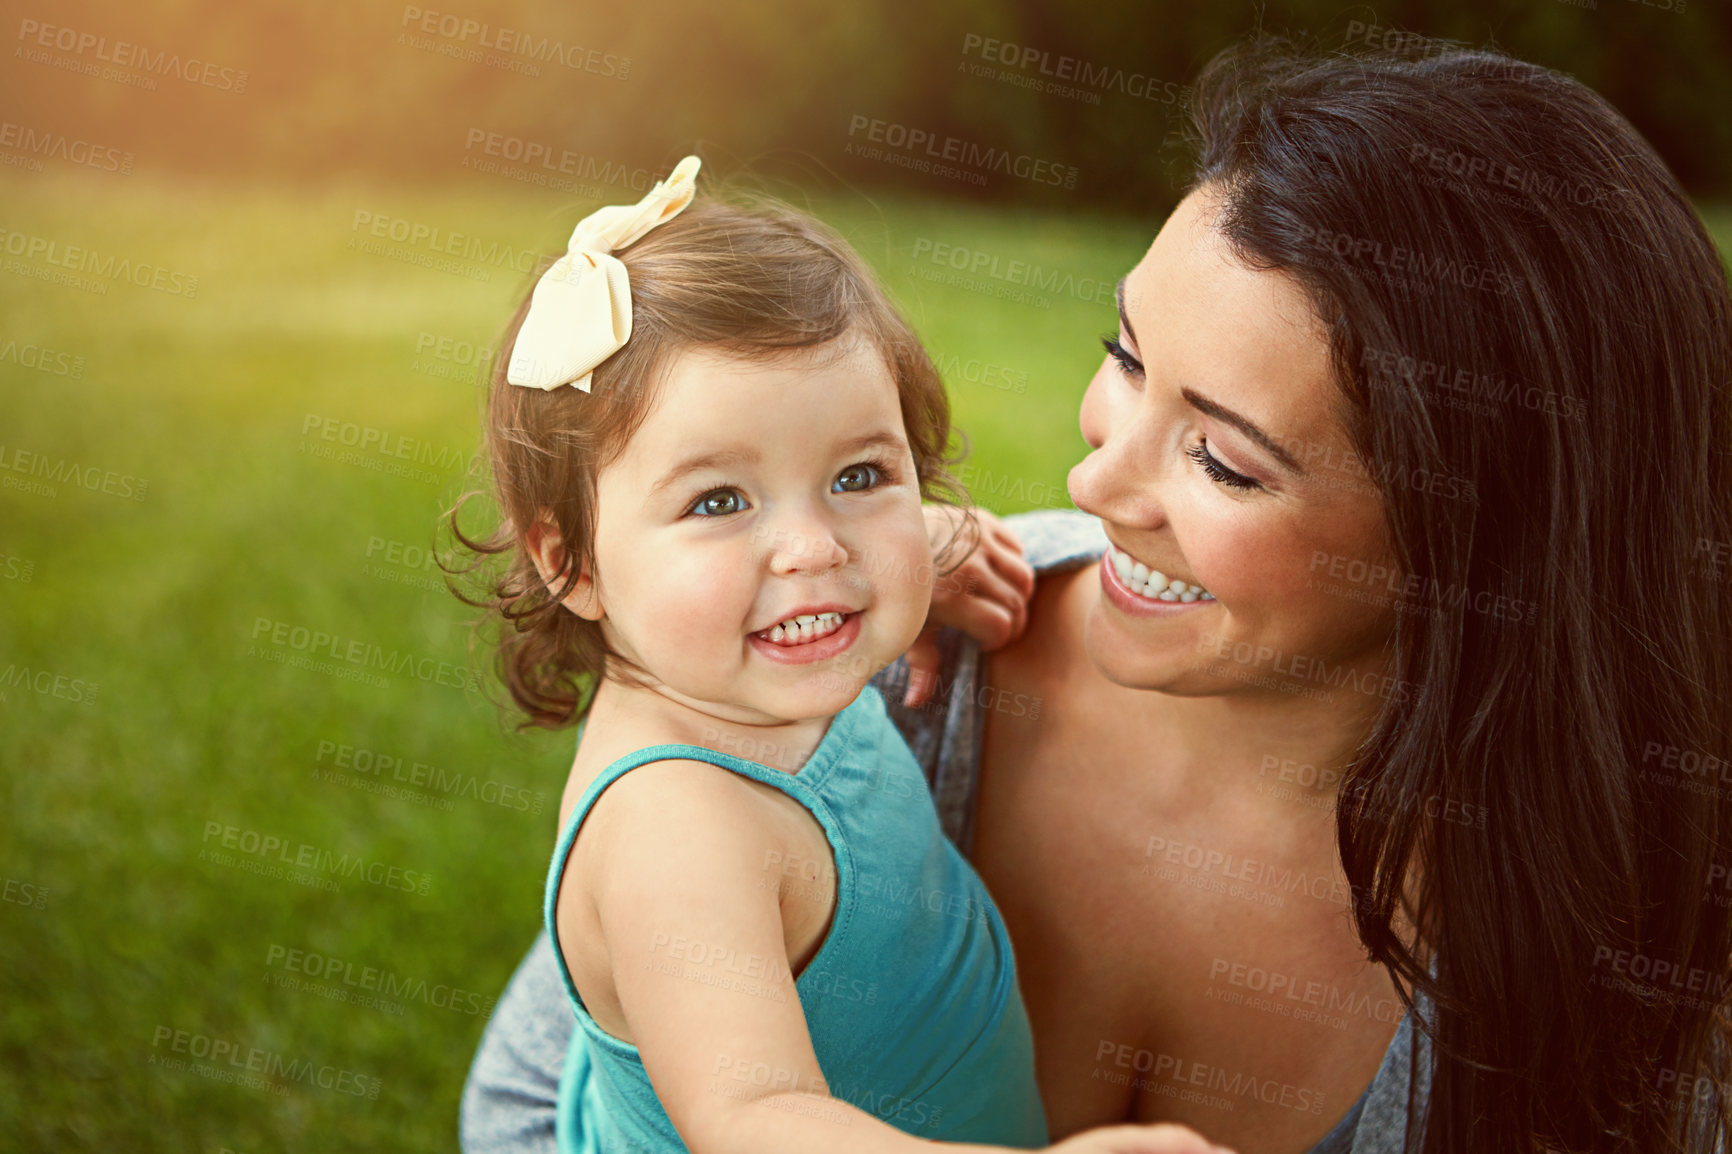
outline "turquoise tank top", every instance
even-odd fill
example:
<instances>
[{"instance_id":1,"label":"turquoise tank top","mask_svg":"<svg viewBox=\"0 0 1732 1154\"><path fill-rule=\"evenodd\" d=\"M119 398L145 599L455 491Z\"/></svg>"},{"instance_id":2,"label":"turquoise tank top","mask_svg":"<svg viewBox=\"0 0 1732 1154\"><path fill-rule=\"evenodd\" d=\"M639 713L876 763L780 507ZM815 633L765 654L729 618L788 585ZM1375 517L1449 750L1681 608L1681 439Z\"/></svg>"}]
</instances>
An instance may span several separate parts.
<instances>
[{"instance_id":1,"label":"turquoise tank top","mask_svg":"<svg viewBox=\"0 0 1732 1154\"><path fill-rule=\"evenodd\" d=\"M556 846L546 886L545 919L558 970L577 1019L559 1084L556 1132L561 1154L664 1154L687 1149L657 1099L636 1047L608 1034L588 1015L563 959L555 919L559 883L581 822L604 789L636 766L663 759L703 760L781 790L814 814L834 854L837 903L825 941L794 983L830 1095L919 1138L1039 1148L1049 1140L1035 1078L1031 1031L1017 986L1011 942L979 876L942 832L922 771L888 715L879 691L870 685L834 719L809 760L795 774L691 744L657 744L620 758L603 770L581 795ZM707 980L753 983L758 976L724 959L720 964L678 963Z\"/></svg>"}]
</instances>

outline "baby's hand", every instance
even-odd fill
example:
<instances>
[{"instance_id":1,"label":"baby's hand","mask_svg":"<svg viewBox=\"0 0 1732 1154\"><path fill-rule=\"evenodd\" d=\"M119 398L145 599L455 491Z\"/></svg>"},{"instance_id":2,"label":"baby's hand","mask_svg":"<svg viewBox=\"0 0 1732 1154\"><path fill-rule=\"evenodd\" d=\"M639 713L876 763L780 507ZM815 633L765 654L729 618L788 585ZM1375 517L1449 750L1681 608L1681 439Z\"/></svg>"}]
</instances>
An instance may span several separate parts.
<instances>
[{"instance_id":1,"label":"baby's hand","mask_svg":"<svg viewBox=\"0 0 1732 1154\"><path fill-rule=\"evenodd\" d=\"M1050 1154L1234 1154L1229 1148L1213 1145L1196 1132L1186 1127L1168 1123L1150 1125L1117 1125L1088 1130L1047 1148Z\"/></svg>"},{"instance_id":2,"label":"baby's hand","mask_svg":"<svg viewBox=\"0 0 1732 1154\"><path fill-rule=\"evenodd\" d=\"M978 508L972 510L979 524L980 542L957 569L943 577L935 577L927 625L907 654L909 681L903 704L914 709L931 699L941 663L935 635L939 627L952 626L974 638L988 653L1017 639L1026 626L1028 604L1035 584L1033 568L1023 559L1021 544L996 515ZM951 506L928 505L923 507L928 533L936 553L953 537L965 513Z\"/></svg>"}]
</instances>

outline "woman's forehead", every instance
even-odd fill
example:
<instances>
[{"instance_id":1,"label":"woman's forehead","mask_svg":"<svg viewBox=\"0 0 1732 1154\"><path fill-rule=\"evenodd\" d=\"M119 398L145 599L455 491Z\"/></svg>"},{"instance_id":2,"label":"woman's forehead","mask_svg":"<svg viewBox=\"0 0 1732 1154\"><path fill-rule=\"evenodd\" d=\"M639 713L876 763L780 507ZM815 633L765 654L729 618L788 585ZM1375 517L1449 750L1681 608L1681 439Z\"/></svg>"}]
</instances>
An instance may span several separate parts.
<instances>
[{"instance_id":1,"label":"woman's forehead","mask_svg":"<svg viewBox=\"0 0 1732 1154\"><path fill-rule=\"evenodd\" d=\"M1236 259L1226 239L1213 227L1218 201L1208 189L1188 195L1168 218L1148 251L1123 281L1122 297L1125 318L1152 383L1177 389L1190 388L1248 417L1280 440L1341 437L1337 416L1339 393L1331 362L1328 335L1305 289L1281 271L1251 269Z\"/></svg>"}]
</instances>

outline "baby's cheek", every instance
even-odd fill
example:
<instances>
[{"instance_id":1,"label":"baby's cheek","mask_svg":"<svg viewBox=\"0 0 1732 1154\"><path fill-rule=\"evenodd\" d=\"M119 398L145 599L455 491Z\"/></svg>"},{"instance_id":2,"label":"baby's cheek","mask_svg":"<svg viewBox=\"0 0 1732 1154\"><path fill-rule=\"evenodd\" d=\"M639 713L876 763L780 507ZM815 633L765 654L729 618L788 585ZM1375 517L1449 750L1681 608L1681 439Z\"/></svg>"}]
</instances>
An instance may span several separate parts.
<instances>
[{"instance_id":1,"label":"baby's cheek","mask_svg":"<svg viewBox=\"0 0 1732 1154\"><path fill-rule=\"evenodd\" d=\"M901 652L918 633L928 614L934 582L940 579L922 528L917 535L881 541L881 551L866 568L875 589L874 606L880 621L887 631L886 642Z\"/></svg>"},{"instance_id":2,"label":"baby's cheek","mask_svg":"<svg viewBox=\"0 0 1732 1154\"><path fill-rule=\"evenodd\" d=\"M924 522L902 534L900 545L907 571L913 575L901 591L910 612L923 620L927 613L936 584L943 579L939 574L940 568L934 549L926 534ZM946 564L953 568L958 564L958 557L954 553L946 559Z\"/></svg>"},{"instance_id":3,"label":"baby's cheek","mask_svg":"<svg viewBox=\"0 0 1732 1154\"><path fill-rule=\"evenodd\" d=\"M720 566L649 566L639 569L631 598L641 622L660 636L681 645L698 644L724 634L733 639L743 630L751 603L749 592L742 592L743 577Z\"/></svg>"}]
</instances>

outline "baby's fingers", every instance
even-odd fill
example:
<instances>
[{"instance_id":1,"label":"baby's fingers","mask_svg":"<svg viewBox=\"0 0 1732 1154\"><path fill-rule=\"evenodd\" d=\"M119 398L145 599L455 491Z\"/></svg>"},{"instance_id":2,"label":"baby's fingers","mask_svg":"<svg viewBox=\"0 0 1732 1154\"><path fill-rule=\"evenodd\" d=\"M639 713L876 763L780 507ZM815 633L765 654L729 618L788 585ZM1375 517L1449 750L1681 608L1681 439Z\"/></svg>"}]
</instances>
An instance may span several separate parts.
<instances>
[{"instance_id":1,"label":"baby's fingers","mask_svg":"<svg viewBox=\"0 0 1732 1154\"><path fill-rule=\"evenodd\" d=\"M1022 544L1009 529L994 516L983 525L987 557L993 569L1011 583L1025 601L1033 594L1035 583L1034 568L1026 561Z\"/></svg>"},{"instance_id":2,"label":"baby's fingers","mask_svg":"<svg viewBox=\"0 0 1732 1154\"><path fill-rule=\"evenodd\" d=\"M1027 605L1001 577L976 573L964 579L972 582L972 592L947 599L941 613L935 610L928 620L955 627L976 640L983 651L991 652L1015 640L1026 626Z\"/></svg>"},{"instance_id":3,"label":"baby's fingers","mask_svg":"<svg viewBox=\"0 0 1732 1154\"><path fill-rule=\"evenodd\" d=\"M992 651L1015 640L1026 626L1028 598L1001 569L972 560L968 566L940 580L946 584L940 623L955 625L980 642L984 651Z\"/></svg>"},{"instance_id":4,"label":"baby's fingers","mask_svg":"<svg viewBox=\"0 0 1732 1154\"><path fill-rule=\"evenodd\" d=\"M936 687L941 669L941 656L936 639L937 628L929 628L922 631L906 654L908 677L903 704L910 708L919 708L930 700Z\"/></svg>"}]
</instances>

